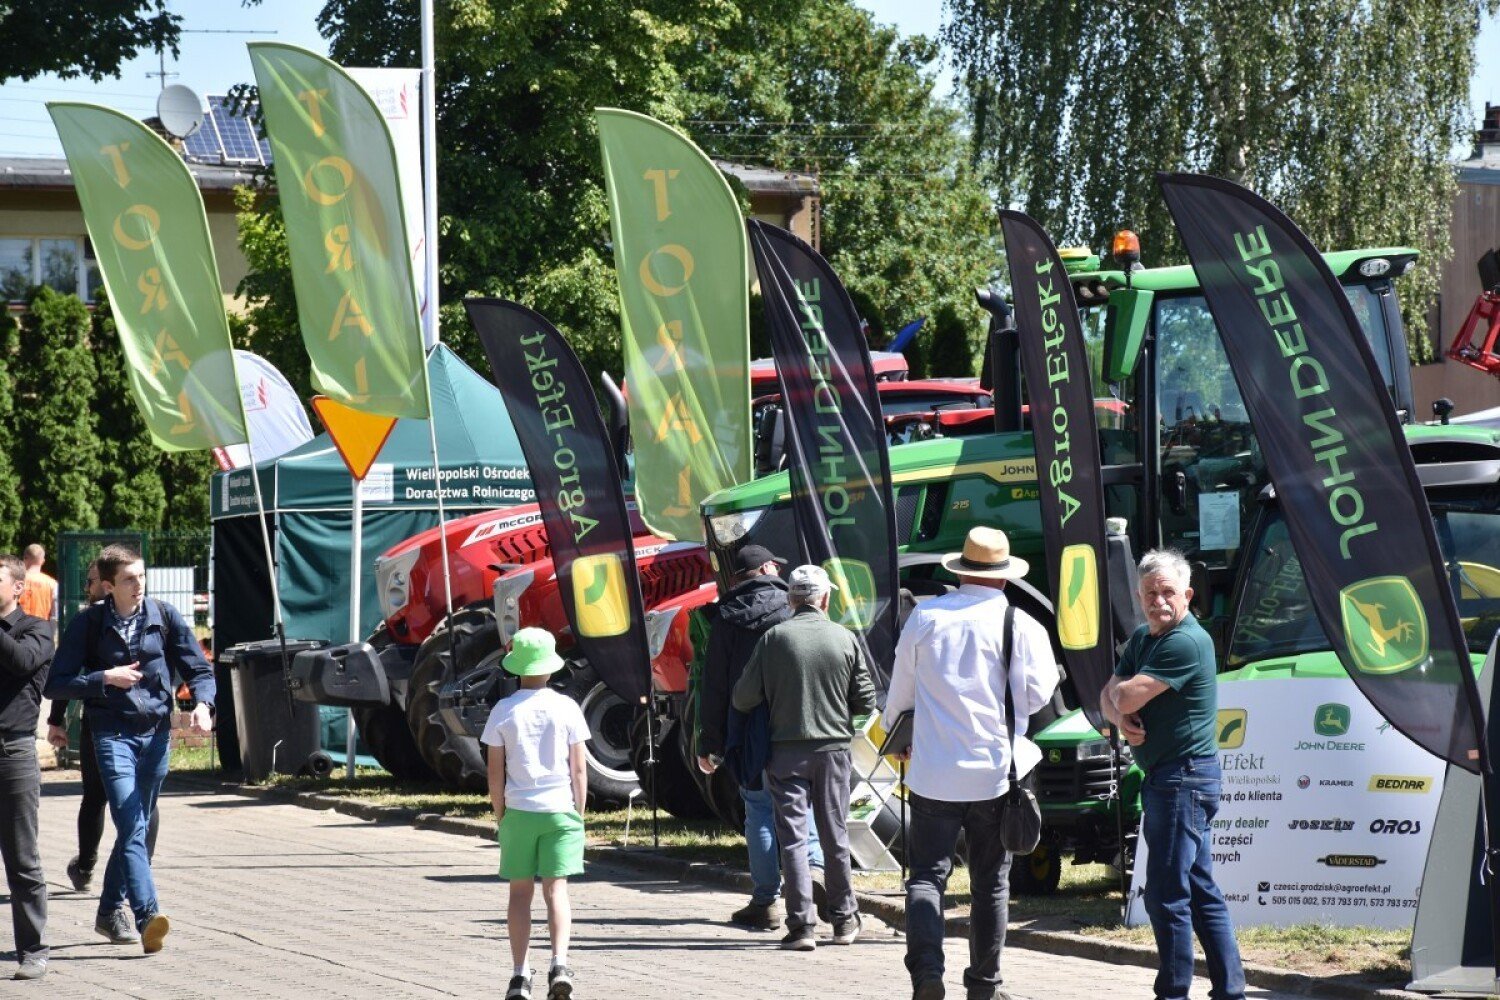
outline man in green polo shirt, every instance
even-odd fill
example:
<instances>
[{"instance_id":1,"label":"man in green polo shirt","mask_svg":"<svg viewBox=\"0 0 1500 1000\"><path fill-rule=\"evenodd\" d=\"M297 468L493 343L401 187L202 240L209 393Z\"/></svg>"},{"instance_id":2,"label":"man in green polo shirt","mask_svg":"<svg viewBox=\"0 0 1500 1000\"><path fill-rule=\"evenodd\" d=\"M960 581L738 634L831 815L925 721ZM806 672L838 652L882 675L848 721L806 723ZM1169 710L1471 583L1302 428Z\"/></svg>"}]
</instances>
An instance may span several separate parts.
<instances>
[{"instance_id":1,"label":"man in green polo shirt","mask_svg":"<svg viewBox=\"0 0 1500 1000\"><path fill-rule=\"evenodd\" d=\"M1219 807L1221 778L1215 734L1217 710L1216 664L1211 640L1187 609L1192 596L1189 566L1181 554L1170 549L1147 552L1138 566L1138 594L1146 622L1128 641L1114 675L1101 696L1101 711L1123 733L1146 777L1142 787L1143 818L1141 837L1147 852L1144 901L1160 955L1154 992L1157 1000L1187 1000L1192 980L1194 928L1204 949L1214 1000L1243 1000L1246 982L1227 906L1213 878L1211 822Z\"/></svg>"}]
</instances>

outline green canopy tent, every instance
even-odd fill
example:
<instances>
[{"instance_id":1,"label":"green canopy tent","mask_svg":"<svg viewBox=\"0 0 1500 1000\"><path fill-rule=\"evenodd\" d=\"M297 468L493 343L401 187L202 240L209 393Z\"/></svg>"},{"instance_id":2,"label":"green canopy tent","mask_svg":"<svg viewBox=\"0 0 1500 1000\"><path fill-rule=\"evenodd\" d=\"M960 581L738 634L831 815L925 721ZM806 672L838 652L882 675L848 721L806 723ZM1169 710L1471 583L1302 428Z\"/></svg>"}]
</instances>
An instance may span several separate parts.
<instances>
[{"instance_id":1,"label":"green canopy tent","mask_svg":"<svg viewBox=\"0 0 1500 1000\"><path fill-rule=\"evenodd\" d=\"M326 432L277 459L256 465L271 524L287 638L348 641L352 479ZM533 501L534 497L523 454L498 390L440 344L427 355L431 395L440 456L447 518ZM437 525L437 498L427 420L399 419L363 485L361 637L368 636L380 621L373 568L375 558L402 540ZM273 637L270 589L256 513L250 467L212 477L213 615L214 649Z\"/></svg>"}]
</instances>

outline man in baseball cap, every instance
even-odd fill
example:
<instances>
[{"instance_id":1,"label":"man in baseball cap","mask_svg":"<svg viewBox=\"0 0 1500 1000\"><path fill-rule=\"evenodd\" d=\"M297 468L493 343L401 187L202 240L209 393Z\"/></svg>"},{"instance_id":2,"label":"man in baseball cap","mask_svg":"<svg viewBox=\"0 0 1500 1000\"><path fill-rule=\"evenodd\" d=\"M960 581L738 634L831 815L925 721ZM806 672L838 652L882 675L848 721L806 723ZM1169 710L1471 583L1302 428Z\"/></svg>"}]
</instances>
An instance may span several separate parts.
<instances>
[{"instance_id":1,"label":"man in baseball cap","mask_svg":"<svg viewBox=\"0 0 1500 1000\"><path fill-rule=\"evenodd\" d=\"M846 818L849 810L853 716L870 713L877 707L869 669L855 635L826 616L833 584L823 567L808 565L796 567L789 576L788 597L793 617L769 630L756 645L732 696L735 709L748 712L765 702L769 709L771 752L764 773L773 801L785 883L787 935L781 940L784 949L809 952L817 947L813 929L817 921L807 852L809 811L823 847L828 911L833 924L832 944L848 945L859 936L861 925L853 892Z\"/></svg>"}]
</instances>

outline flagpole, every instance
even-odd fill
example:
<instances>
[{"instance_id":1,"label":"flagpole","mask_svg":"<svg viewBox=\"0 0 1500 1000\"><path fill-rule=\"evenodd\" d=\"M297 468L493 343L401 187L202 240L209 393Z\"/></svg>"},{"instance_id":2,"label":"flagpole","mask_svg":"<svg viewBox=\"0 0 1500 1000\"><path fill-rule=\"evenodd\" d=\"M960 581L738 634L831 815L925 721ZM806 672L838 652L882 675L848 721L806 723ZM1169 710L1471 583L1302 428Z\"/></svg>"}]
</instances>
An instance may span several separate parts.
<instances>
[{"instance_id":1,"label":"flagpole","mask_svg":"<svg viewBox=\"0 0 1500 1000\"><path fill-rule=\"evenodd\" d=\"M362 521L363 511L362 480L351 476L352 501L351 506L352 521L350 563L350 608L349 643L358 643L362 640L360 624L361 615ZM346 781L351 782L355 779L355 766L357 727L352 707L347 707L346 712L346 766L345 773Z\"/></svg>"},{"instance_id":2,"label":"flagpole","mask_svg":"<svg viewBox=\"0 0 1500 1000\"><path fill-rule=\"evenodd\" d=\"M421 109L424 251L424 285L423 294L426 310L422 316L424 345L430 349L439 342L438 308L438 264L435 111L435 54L433 5L432 0L421 0ZM436 462L436 446L434 442L434 454Z\"/></svg>"},{"instance_id":3,"label":"flagpole","mask_svg":"<svg viewBox=\"0 0 1500 1000\"><path fill-rule=\"evenodd\" d=\"M444 586L445 619L448 627L450 662L452 658L454 637L452 624L453 610L450 560L446 535L446 519L444 505L438 442L435 427L435 414L433 408L429 367L431 354L424 358L423 370L429 412L428 421L439 524L438 528Z\"/></svg>"}]
</instances>

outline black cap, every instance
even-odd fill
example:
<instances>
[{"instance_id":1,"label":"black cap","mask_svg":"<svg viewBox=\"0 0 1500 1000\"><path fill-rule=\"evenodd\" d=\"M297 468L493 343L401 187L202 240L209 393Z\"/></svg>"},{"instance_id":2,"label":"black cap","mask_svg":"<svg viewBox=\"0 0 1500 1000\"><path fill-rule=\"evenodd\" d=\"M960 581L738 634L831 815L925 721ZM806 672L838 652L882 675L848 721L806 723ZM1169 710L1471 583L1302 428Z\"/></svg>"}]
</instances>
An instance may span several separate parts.
<instances>
[{"instance_id":1,"label":"black cap","mask_svg":"<svg viewBox=\"0 0 1500 1000\"><path fill-rule=\"evenodd\" d=\"M734 565L736 574L744 574L758 569L767 562L774 562L779 566L787 565L787 560L774 556L765 546L753 544L742 547L735 555Z\"/></svg>"}]
</instances>

